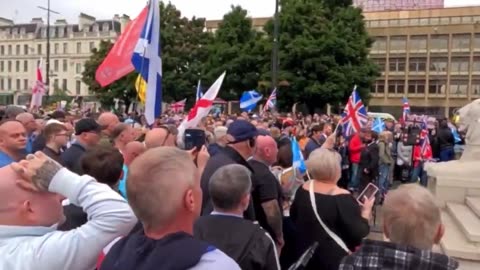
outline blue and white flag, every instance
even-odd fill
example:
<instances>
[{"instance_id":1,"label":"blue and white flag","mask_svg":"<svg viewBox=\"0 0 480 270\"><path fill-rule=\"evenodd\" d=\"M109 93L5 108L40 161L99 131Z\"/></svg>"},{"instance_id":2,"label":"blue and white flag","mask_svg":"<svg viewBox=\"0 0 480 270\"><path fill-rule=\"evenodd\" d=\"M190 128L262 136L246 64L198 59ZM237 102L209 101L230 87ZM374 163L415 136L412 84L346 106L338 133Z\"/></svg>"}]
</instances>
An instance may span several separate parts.
<instances>
[{"instance_id":1,"label":"blue and white flag","mask_svg":"<svg viewBox=\"0 0 480 270\"><path fill-rule=\"evenodd\" d=\"M202 98L203 94L201 91L201 80L199 80L198 83L196 91L196 101L197 101Z\"/></svg>"},{"instance_id":2,"label":"blue and white flag","mask_svg":"<svg viewBox=\"0 0 480 270\"><path fill-rule=\"evenodd\" d=\"M247 111L249 112L253 110L256 106L258 102L262 99L263 96L259 93L254 90L250 90L243 93L240 99L240 107L243 111Z\"/></svg>"},{"instance_id":3,"label":"blue and white flag","mask_svg":"<svg viewBox=\"0 0 480 270\"><path fill-rule=\"evenodd\" d=\"M294 169L298 169L301 174L302 174L306 173L307 169L305 164L303 155L301 151L301 149L295 137L292 137L291 140L292 158L293 156L292 165Z\"/></svg>"},{"instance_id":4,"label":"blue and white flag","mask_svg":"<svg viewBox=\"0 0 480 270\"><path fill-rule=\"evenodd\" d=\"M385 124L383 120L381 118L377 117L374 121L372 126L372 130L376 132L376 133L380 133L384 131L385 129Z\"/></svg>"},{"instance_id":5,"label":"blue and white flag","mask_svg":"<svg viewBox=\"0 0 480 270\"><path fill-rule=\"evenodd\" d=\"M146 83L145 112L145 116L148 124L150 125L154 123L156 117L159 117L161 113L162 97L162 65L160 39L160 17L159 0L150 0L149 4L148 15L137 43L132 56L132 63L136 70L140 75L142 80Z\"/></svg>"}]
</instances>

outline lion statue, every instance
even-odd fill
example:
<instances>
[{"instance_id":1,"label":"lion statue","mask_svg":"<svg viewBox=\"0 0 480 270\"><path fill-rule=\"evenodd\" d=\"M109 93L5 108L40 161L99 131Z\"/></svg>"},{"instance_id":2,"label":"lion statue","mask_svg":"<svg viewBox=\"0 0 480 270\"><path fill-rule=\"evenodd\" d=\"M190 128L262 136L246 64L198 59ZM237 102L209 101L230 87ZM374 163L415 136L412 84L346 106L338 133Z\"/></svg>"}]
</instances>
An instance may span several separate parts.
<instances>
[{"instance_id":1,"label":"lion statue","mask_svg":"<svg viewBox=\"0 0 480 270\"><path fill-rule=\"evenodd\" d=\"M478 99L461 108L458 112L460 117L459 126L459 131L466 131L466 143L462 157L458 160L440 163L427 163L425 169L428 175L434 177L450 177L469 178L473 177L476 179L480 174L480 99Z\"/></svg>"}]
</instances>

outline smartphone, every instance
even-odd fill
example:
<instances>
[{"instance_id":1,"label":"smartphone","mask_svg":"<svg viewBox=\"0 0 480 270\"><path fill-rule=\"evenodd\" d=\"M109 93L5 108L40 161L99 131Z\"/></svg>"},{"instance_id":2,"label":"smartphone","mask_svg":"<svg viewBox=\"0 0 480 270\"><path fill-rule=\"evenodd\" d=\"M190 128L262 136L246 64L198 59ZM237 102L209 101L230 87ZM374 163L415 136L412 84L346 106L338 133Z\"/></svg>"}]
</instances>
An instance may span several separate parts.
<instances>
[{"instance_id":1,"label":"smartphone","mask_svg":"<svg viewBox=\"0 0 480 270\"><path fill-rule=\"evenodd\" d=\"M204 146L206 142L206 135L204 131L205 130L197 129L186 129L184 133L184 136L185 150L190 150L195 148L199 151L203 145Z\"/></svg>"},{"instance_id":2,"label":"smartphone","mask_svg":"<svg viewBox=\"0 0 480 270\"><path fill-rule=\"evenodd\" d=\"M370 182L367 186L360 194L357 198L357 201L362 204L364 203L365 199L364 197L366 197L369 199L370 199L375 196L379 189L377 186L371 183Z\"/></svg>"}]
</instances>

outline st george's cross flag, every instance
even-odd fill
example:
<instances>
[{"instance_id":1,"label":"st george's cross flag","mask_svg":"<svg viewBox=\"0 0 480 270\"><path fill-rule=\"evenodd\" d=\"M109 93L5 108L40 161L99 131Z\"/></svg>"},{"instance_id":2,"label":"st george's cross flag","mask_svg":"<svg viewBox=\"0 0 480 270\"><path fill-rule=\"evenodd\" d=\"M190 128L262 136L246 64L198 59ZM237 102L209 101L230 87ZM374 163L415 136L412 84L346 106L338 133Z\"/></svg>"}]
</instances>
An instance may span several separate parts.
<instances>
[{"instance_id":1,"label":"st george's cross flag","mask_svg":"<svg viewBox=\"0 0 480 270\"><path fill-rule=\"evenodd\" d=\"M162 95L162 65L160 39L160 19L159 0L150 0L147 18L144 25L138 41L135 47L132 57L132 63L136 70L140 76L139 81L136 85L146 85L145 98L145 117L147 121L147 124L152 125L157 117L161 115Z\"/></svg>"},{"instance_id":2,"label":"st george's cross flag","mask_svg":"<svg viewBox=\"0 0 480 270\"><path fill-rule=\"evenodd\" d=\"M208 115L210 111L213 106L213 102L217 96L223 82L226 72L224 72L215 82L202 97L196 102L194 106L189 112L187 116L178 127L179 132L177 138L183 142L183 135L185 130L189 128L193 128L197 127L201 120Z\"/></svg>"},{"instance_id":3,"label":"st george's cross flag","mask_svg":"<svg viewBox=\"0 0 480 270\"><path fill-rule=\"evenodd\" d=\"M34 107L38 108L42 106L42 99L46 89L43 81L43 77L41 69L42 65L42 60L41 58L37 65L36 76L36 81L33 87L32 91L32 95L30 104L30 108L34 108Z\"/></svg>"}]
</instances>

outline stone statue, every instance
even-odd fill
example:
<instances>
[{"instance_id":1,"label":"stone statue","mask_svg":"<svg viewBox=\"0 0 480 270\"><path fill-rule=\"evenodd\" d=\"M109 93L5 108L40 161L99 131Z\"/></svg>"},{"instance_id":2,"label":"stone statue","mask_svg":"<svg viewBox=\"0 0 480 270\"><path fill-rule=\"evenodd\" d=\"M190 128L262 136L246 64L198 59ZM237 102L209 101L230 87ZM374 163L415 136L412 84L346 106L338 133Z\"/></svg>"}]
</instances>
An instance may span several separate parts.
<instances>
[{"instance_id":1,"label":"stone statue","mask_svg":"<svg viewBox=\"0 0 480 270\"><path fill-rule=\"evenodd\" d=\"M425 165L425 169L430 177L452 178L465 179L478 179L480 182L480 98L461 108L458 112L460 117L459 127L459 131L466 131L466 143L462 157L458 160L440 163L428 163Z\"/></svg>"}]
</instances>

